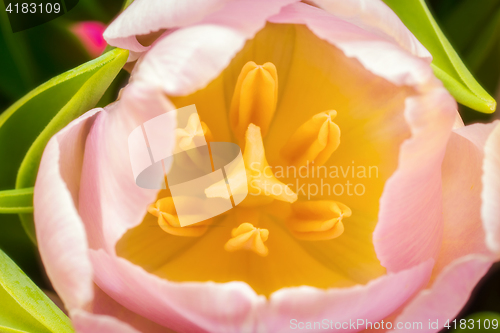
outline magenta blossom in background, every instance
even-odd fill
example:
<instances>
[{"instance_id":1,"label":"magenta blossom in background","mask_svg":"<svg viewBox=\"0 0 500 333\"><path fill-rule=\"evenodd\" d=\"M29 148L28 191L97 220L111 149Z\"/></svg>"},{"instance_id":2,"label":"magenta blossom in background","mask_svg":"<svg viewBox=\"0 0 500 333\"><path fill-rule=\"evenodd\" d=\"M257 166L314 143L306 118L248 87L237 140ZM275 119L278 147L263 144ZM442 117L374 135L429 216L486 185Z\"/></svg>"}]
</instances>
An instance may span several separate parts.
<instances>
[{"instance_id":1,"label":"magenta blossom in background","mask_svg":"<svg viewBox=\"0 0 500 333\"><path fill-rule=\"evenodd\" d=\"M103 37L103 33L107 27L103 23L96 21L84 21L75 24L71 26L70 30L76 35L83 45L84 47L91 57L96 57L102 54L107 44Z\"/></svg>"}]
</instances>

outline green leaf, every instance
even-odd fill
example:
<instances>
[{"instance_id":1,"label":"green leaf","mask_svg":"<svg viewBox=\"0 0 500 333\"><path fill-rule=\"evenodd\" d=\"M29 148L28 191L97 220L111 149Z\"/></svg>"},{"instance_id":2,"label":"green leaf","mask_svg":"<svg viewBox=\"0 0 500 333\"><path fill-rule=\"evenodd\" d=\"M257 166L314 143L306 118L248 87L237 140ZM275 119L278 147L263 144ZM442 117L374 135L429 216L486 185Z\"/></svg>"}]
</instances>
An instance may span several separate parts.
<instances>
[{"instance_id":1,"label":"green leaf","mask_svg":"<svg viewBox=\"0 0 500 333\"><path fill-rule=\"evenodd\" d=\"M491 332L496 332L500 327L500 314L493 312L479 312L470 315L464 319L456 319L456 329L453 329L449 332L456 333L460 333ZM455 323L451 322L449 325L453 328L455 327ZM461 329L460 327L460 323L464 323Z\"/></svg>"},{"instance_id":2,"label":"green leaf","mask_svg":"<svg viewBox=\"0 0 500 333\"><path fill-rule=\"evenodd\" d=\"M0 213L33 213L33 188L23 188L25 189L8 190L4 191L0 191Z\"/></svg>"},{"instance_id":3,"label":"green leaf","mask_svg":"<svg viewBox=\"0 0 500 333\"><path fill-rule=\"evenodd\" d=\"M0 250L0 302L1 306L0 317L0 332L51 333L49 332L65 333L74 332L69 319L24 273L4 252Z\"/></svg>"},{"instance_id":4,"label":"green leaf","mask_svg":"<svg viewBox=\"0 0 500 333\"><path fill-rule=\"evenodd\" d=\"M443 81L444 86L448 89L458 102L478 111L486 113L491 113L495 111L496 107L496 102L477 82L463 63L458 55L442 32L432 16L426 5L424 0L384 0L387 5L391 7L403 22L417 38L429 51L433 57L433 66L436 76Z\"/></svg>"},{"instance_id":5,"label":"green leaf","mask_svg":"<svg viewBox=\"0 0 500 333\"><path fill-rule=\"evenodd\" d=\"M60 110L33 143L29 149L20 166L16 182L16 188L22 188L34 186L36 175L43 151L50 138L73 120L81 115L95 106L127 60L128 52L120 49L115 49L101 57L112 55L113 59L100 68L89 78Z\"/></svg>"},{"instance_id":6,"label":"green leaf","mask_svg":"<svg viewBox=\"0 0 500 333\"><path fill-rule=\"evenodd\" d=\"M125 0L123 4L123 6L122 10L124 10L135 0Z\"/></svg>"},{"instance_id":7,"label":"green leaf","mask_svg":"<svg viewBox=\"0 0 500 333\"><path fill-rule=\"evenodd\" d=\"M115 49L99 57L56 77L36 88L18 101L0 115L0 142L9 144L0 145L0 189L5 189L33 187L42 153L49 139L71 121L92 108L99 100L107 88L123 66L128 56L128 50ZM35 241L31 215L22 214L21 219L26 230L31 239Z\"/></svg>"}]
</instances>

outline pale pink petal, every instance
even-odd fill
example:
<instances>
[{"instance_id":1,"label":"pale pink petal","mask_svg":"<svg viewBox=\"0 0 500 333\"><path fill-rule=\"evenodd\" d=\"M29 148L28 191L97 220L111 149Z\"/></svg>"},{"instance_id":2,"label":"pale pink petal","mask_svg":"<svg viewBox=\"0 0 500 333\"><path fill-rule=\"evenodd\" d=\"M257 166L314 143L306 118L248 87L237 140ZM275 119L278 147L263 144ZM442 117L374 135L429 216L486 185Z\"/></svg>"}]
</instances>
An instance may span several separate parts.
<instances>
[{"instance_id":1,"label":"pale pink petal","mask_svg":"<svg viewBox=\"0 0 500 333\"><path fill-rule=\"evenodd\" d=\"M173 331L163 326L157 324L129 310L118 303L106 294L98 287L96 285L94 300L91 311L93 314L109 316L123 322L144 333L174 333Z\"/></svg>"},{"instance_id":2,"label":"pale pink petal","mask_svg":"<svg viewBox=\"0 0 500 333\"><path fill-rule=\"evenodd\" d=\"M244 35L247 39L253 37L255 33L265 26L267 18L280 12L281 8L287 5L299 1L297 0L232 0L225 5L222 9L207 16L197 24L211 24L231 28Z\"/></svg>"},{"instance_id":3,"label":"pale pink petal","mask_svg":"<svg viewBox=\"0 0 500 333\"><path fill-rule=\"evenodd\" d=\"M443 327L447 320L453 320L467 302L473 289L481 278L485 275L494 260L490 257L479 255L470 255L458 259L445 268L435 281L430 289L423 290L408 304L402 313L394 322L423 322L423 327L417 332L439 332ZM432 322L439 321L439 329L429 329L429 320ZM396 330L398 332L408 332L408 330Z\"/></svg>"},{"instance_id":4,"label":"pale pink petal","mask_svg":"<svg viewBox=\"0 0 500 333\"><path fill-rule=\"evenodd\" d=\"M433 283L431 288L423 291L405 307L402 313L394 322L422 322L424 330L418 330L425 332L436 332L440 330L448 319L453 319L466 303L473 289L479 280L487 271L494 259L485 244L485 233L481 223L480 213L481 203L480 193L482 189L481 182L482 167L484 155L483 148L486 140L497 124L475 124L456 129L452 135L448 144L442 167L443 197L443 213L444 227L442 244L433 273ZM429 319L432 322L439 321L439 329L431 329L428 325Z\"/></svg>"},{"instance_id":5,"label":"pale pink petal","mask_svg":"<svg viewBox=\"0 0 500 333\"><path fill-rule=\"evenodd\" d=\"M128 137L131 132L146 121L174 109L160 91L149 89L134 82L123 90L119 101L106 107L94 124L87 138L81 181L79 211L87 229L90 248L104 248L112 254L115 250L115 244L125 231L135 226L141 222L146 211L147 206L155 200L158 190L144 189L136 185L129 156ZM162 130L172 134L175 127L175 112L171 112L171 118L170 127ZM173 149L173 138L171 142L164 142L166 150Z\"/></svg>"},{"instance_id":6,"label":"pale pink petal","mask_svg":"<svg viewBox=\"0 0 500 333\"><path fill-rule=\"evenodd\" d=\"M426 95L407 99L405 117L411 129L412 137L403 143L400 150L398 168L386 183L380 203L379 220L374 233L373 240L377 255L383 266L392 272L411 267L425 261L430 258L436 258L441 245L443 230L441 173L441 165L445 152L446 146L455 117L456 103L444 89L440 88L434 90Z\"/></svg>"},{"instance_id":7,"label":"pale pink petal","mask_svg":"<svg viewBox=\"0 0 500 333\"><path fill-rule=\"evenodd\" d=\"M246 39L244 35L232 29L213 25L197 25L197 26L181 29L173 32L160 39L148 53L137 64L134 69L133 76L134 80L141 81L146 84L162 88L165 93L172 95L186 95L204 87L222 71L228 64L237 51L241 49Z\"/></svg>"},{"instance_id":8,"label":"pale pink petal","mask_svg":"<svg viewBox=\"0 0 500 333\"><path fill-rule=\"evenodd\" d=\"M492 123L484 124L478 123L462 127L454 130L457 134L465 138L471 142L482 152L484 152L486 142L490 136L491 133L494 129L500 122L500 121L495 121Z\"/></svg>"},{"instance_id":9,"label":"pale pink petal","mask_svg":"<svg viewBox=\"0 0 500 333\"><path fill-rule=\"evenodd\" d=\"M233 282L224 284L208 283L173 283L148 273L139 267L122 258L112 257L101 250L97 251L91 250L91 259L96 272L95 281L100 288L119 303L131 310L161 325L183 332L239 332L239 329L246 321L256 303L265 303L265 297L256 295L254 291L246 284L241 282Z\"/></svg>"},{"instance_id":10,"label":"pale pink petal","mask_svg":"<svg viewBox=\"0 0 500 333\"><path fill-rule=\"evenodd\" d=\"M442 167L443 199L443 219L444 225L442 245L437 260L433 275L436 276L443 269L453 261L468 254L489 254L485 241L485 234L480 215L481 205L481 194L482 186L481 181L484 152L484 142L496 124L474 124L455 130L448 143Z\"/></svg>"},{"instance_id":11,"label":"pale pink petal","mask_svg":"<svg viewBox=\"0 0 500 333\"><path fill-rule=\"evenodd\" d=\"M354 24L343 20L321 9L302 3L297 3L285 6L279 14L269 18L268 21L275 23L285 23L304 24L320 38L325 40L342 50L346 56L358 59L367 70L398 85L420 85L425 86L430 85L434 86L440 84L434 76L427 59L418 58L404 49L400 45L380 36L376 33L365 30ZM427 90L422 87L418 87L419 90Z\"/></svg>"},{"instance_id":12,"label":"pale pink petal","mask_svg":"<svg viewBox=\"0 0 500 333\"><path fill-rule=\"evenodd\" d=\"M431 54L427 50L406 27L399 18L385 3L380 0L352 0L348 1L342 0L313 0L313 2L330 13L344 20L352 23L383 38L385 38L398 44L407 51L430 62L432 58Z\"/></svg>"},{"instance_id":13,"label":"pale pink petal","mask_svg":"<svg viewBox=\"0 0 500 333\"><path fill-rule=\"evenodd\" d=\"M221 9L229 0L194 0L174 1L152 0L135 0L132 4L111 23L104 33L104 37L109 44L114 46L123 48L138 52L143 52L149 48L140 45L136 38L137 35L143 35L163 29L167 29L186 26L197 22L207 15Z\"/></svg>"},{"instance_id":14,"label":"pale pink petal","mask_svg":"<svg viewBox=\"0 0 500 333\"><path fill-rule=\"evenodd\" d=\"M486 234L486 243L489 249L494 252L497 256L500 256L500 123L496 122L496 126L490 135L486 142L484 150L485 156L483 167L483 175L482 179L483 189L481 196L483 203L481 210L481 214Z\"/></svg>"},{"instance_id":15,"label":"pale pink petal","mask_svg":"<svg viewBox=\"0 0 500 333\"><path fill-rule=\"evenodd\" d=\"M164 34L137 65L134 73L134 78L162 88L168 94L173 96L189 94L204 87L226 68L233 57L243 46L246 40L251 38L261 29L265 26L268 17L278 13L282 7L297 0L234 0L226 4L221 10L207 16L195 25Z\"/></svg>"},{"instance_id":16,"label":"pale pink petal","mask_svg":"<svg viewBox=\"0 0 500 333\"><path fill-rule=\"evenodd\" d=\"M163 29L181 28L198 24L202 25L209 24L229 28L249 39L259 30L264 27L267 18L279 12L281 7L299 0L213 0L205 1L193 0L178 2L136 0L108 27L104 34L105 39L112 45L138 52L142 52L150 48L142 46L135 37Z\"/></svg>"},{"instance_id":17,"label":"pale pink petal","mask_svg":"<svg viewBox=\"0 0 500 333\"><path fill-rule=\"evenodd\" d=\"M96 283L119 303L133 311L158 323L179 331L237 332L249 331L270 332L289 331L290 319L315 321L319 318L330 318L336 320L348 320L354 318L363 318L376 321L382 319L396 309L427 283L433 266L432 260L405 271L387 275L371 282L367 285L341 289L322 290L311 287L287 288L274 293L268 302L264 296L258 296L246 283L234 282L222 284L210 283L173 283L149 274L142 269L121 258L114 258L101 251L91 251L91 256L96 272Z\"/></svg>"},{"instance_id":18,"label":"pale pink petal","mask_svg":"<svg viewBox=\"0 0 500 333\"><path fill-rule=\"evenodd\" d=\"M90 128L101 110L96 109L86 113L81 117L72 122L50 140L45 149L41 162L35 186L34 199L34 215L37 239L42 260L48 276L52 282L56 290L68 309L81 308L91 301L93 296L92 269L87 253L88 249L87 238L84 227L77 210L78 195L85 140Z\"/></svg>"},{"instance_id":19,"label":"pale pink petal","mask_svg":"<svg viewBox=\"0 0 500 333\"><path fill-rule=\"evenodd\" d=\"M78 37L88 53L93 57L99 56L105 50L106 46L106 42L103 37L103 33L106 27L103 23L96 21L84 21L75 24L70 28L73 33Z\"/></svg>"},{"instance_id":20,"label":"pale pink petal","mask_svg":"<svg viewBox=\"0 0 500 333\"><path fill-rule=\"evenodd\" d=\"M372 281L365 285L339 289L331 289L325 291L310 287L304 287L285 289L278 291L271 296L269 308L259 314L267 321L267 332L290 332L291 319L304 322L320 322L326 318L334 323L354 322L358 324L357 320L362 319L373 323L385 318L410 298L413 294L421 289L427 282L433 266L433 259L412 268L396 273L390 273ZM356 332L365 329L364 324L354 327L350 325L341 330L345 332Z\"/></svg>"},{"instance_id":21,"label":"pale pink petal","mask_svg":"<svg viewBox=\"0 0 500 333\"><path fill-rule=\"evenodd\" d=\"M140 331L137 330L131 326L113 317L104 315L97 315L89 313L83 310L76 309L70 313L72 320L73 325L77 333L141 333ZM146 332L142 332L143 333L148 333Z\"/></svg>"}]
</instances>

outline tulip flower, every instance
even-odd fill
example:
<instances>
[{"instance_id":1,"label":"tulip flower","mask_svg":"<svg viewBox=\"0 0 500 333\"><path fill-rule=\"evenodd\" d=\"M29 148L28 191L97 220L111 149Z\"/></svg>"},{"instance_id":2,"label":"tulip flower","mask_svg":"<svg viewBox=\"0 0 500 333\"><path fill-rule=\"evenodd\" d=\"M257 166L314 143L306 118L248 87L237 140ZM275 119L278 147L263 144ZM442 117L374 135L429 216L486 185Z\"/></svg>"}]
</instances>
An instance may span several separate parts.
<instances>
[{"instance_id":1,"label":"tulip flower","mask_svg":"<svg viewBox=\"0 0 500 333\"><path fill-rule=\"evenodd\" d=\"M129 85L122 90L118 101L102 109L91 110L56 134L46 146L37 178L34 195L36 233L43 263L78 332L286 332L309 327L359 332L383 321L387 330L403 331L405 322L422 322L422 332L437 332L463 308L476 284L500 255L500 124L462 126L456 103L431 71L431 56L382 1L317 1L305 3L288 0L176 1L136 0L108 27L104 35L109 44L131 50L130 62L136 61ZM248 197L238 206L207 221L182 227L168 190L143 189L135 184L127 143L129 133L150 119L194 103L202 126L161 128L165 147L173 147L177 132L185 142L192 142L190 135L203 135L210 140L237 143L241 148L247 177Z\"/></svg>"}]
</instances>

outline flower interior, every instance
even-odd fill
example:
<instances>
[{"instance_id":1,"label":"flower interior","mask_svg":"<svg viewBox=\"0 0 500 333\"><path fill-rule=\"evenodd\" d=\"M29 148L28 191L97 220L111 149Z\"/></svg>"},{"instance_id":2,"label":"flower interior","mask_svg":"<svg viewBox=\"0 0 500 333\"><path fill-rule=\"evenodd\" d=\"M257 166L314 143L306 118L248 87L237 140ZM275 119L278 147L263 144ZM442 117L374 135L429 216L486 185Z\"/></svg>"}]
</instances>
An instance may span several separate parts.
<instances>
[{"instance_id":1,"label":"flower interior","mask_svg":"<svg viewBox=\"0 0 500 333\"><path fill-rule=\"evenodd\" d=\"M307 27L301 25L267 24L233 59L226 69L206 87L188 96L167 96L178 109L195 103L202 125L198 129L194 122L176 132L179 144L187 146L199 136L204 136L208 142L220 141L233 142L240 146L245 164L248 196L241 204L226 213L193 225L181 227L168 189L159 191L157 201L146 207L143 222L125 234L116 245L117 254L153 274L171 281L212 281L216 282L245 281L259 294L267 296L282 288L306 285L321 288L344 287L365 283L384 274L385 270L377 259L372 240L372 234L377 223L379 202L386 181L396 169L400 144L411 135L403 114L405 99L415 93L412 88L397 86L365 69L357 59L347 57L337 48L314 35Z\"/></svg>"}]
</instances>

